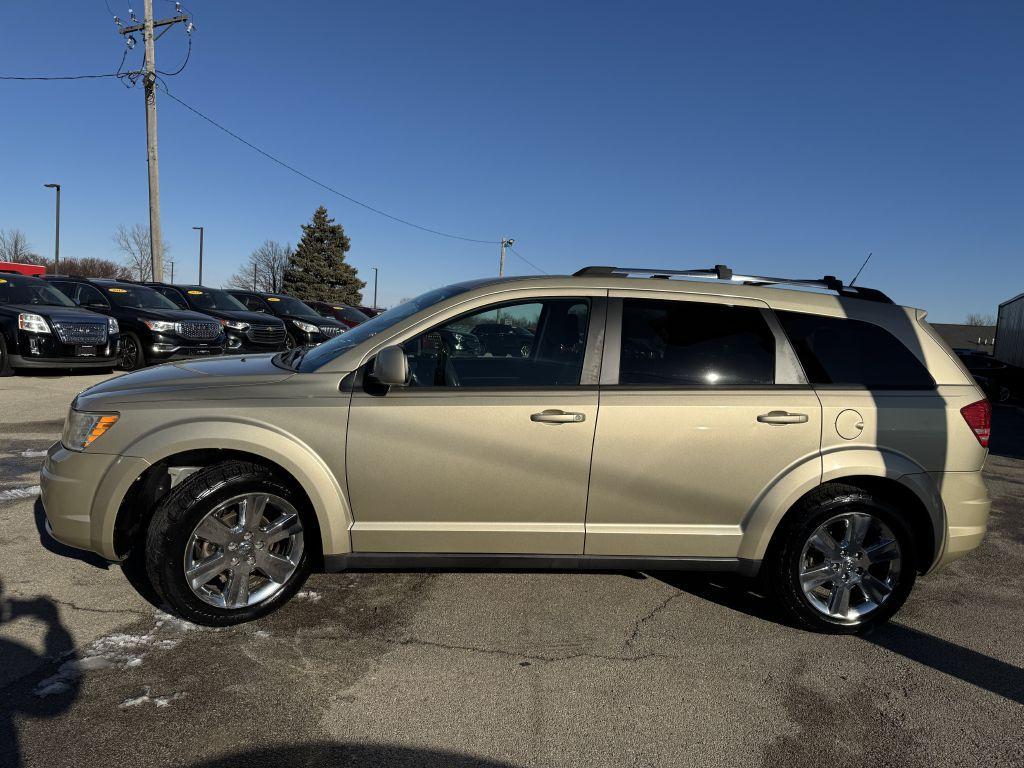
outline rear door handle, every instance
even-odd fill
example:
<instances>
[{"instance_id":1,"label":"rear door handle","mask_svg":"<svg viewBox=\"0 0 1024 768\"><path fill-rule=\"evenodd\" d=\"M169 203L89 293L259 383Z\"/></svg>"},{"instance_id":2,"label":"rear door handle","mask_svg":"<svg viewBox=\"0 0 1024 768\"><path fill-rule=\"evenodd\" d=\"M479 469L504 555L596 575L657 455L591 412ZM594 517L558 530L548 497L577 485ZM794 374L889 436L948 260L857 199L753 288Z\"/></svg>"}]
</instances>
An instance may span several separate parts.
<instances>
[{"instance_id":1,"label":"rear door handle","mask_svg":"<svg viewBox=\"0 0 1024 768\"><path fill-rule=\"evenodd\" d=\"M757 416L757 422L778 425L804 423L808 422L809 418L807 414L799 413L791 413L783 411L771 411L771 412Z\"/></svg>"},{"instance_id":2,"label":"rear door handle","mask_svg":"<svg viewBox=\"0 0 1024 768\"><path fill-rule=\"evenodd\" d=\"M532 414L530 418L532 422L556 424L573 423L577 423L585 421L585 414L576 412L566 412L555 409L551 409L538 413Z\"/></svg>"}]
</instances>

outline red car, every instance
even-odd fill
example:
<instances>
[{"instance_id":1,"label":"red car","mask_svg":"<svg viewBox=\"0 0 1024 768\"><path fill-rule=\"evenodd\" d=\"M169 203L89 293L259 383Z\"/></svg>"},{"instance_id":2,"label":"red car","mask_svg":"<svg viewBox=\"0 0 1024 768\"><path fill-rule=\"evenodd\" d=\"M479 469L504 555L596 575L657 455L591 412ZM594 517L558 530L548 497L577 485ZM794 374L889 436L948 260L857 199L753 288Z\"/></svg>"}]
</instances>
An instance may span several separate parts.
<instances>
[{"instance_id":1,"label":"red car","mask_svg":"<svg viewBox=\"0 0 1024 768\"><path fill-rule=\"evenodd\" d=\"M323 317L333 318L344 325L348 328L352 328L370 319L370 316L366 314L359 309L338 303L334 303L315 301L306 301L305 303Z\"/></svg>"}]
</instances>

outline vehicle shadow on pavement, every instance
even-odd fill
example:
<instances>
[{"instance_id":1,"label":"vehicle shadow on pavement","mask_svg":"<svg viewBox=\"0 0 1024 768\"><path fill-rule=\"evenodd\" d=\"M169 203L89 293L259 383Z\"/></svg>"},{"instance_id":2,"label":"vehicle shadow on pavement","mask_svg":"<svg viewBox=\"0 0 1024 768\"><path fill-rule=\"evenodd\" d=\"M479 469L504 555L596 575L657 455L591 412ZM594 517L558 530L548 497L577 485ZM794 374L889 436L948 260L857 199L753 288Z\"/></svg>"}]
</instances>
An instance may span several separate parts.
<instances>
[{"instance_id":1,"label":"vehicle shadow on pavement","mask_svg":"<svg viewBox=\"0 0 1024 768\"><path fill-rule=\"evenodd\" d=\"M303 744L254 749L230 754L193 764L187 768L236 768L241 765L250 768L280 768L284 766L316 766L320 768L334 768L338 766L358 766L362 768L373 766L384 766L388 768L438 766L449 768L513 768L513 764L470 755L427 749L409 748L387 744L374 745L370 744L326 742L312 742Z\"/></svg>"},{"instance_id":2,"label":"vehicle shadow on pavement","mask_svg":"<svg viewBox=\"0 0 1024 768\"><path fill-rule=\"evenodd\" d=\"M70 661L69 656L74 650L73 638L60 621L58 608L52 601L41 597L25 600L3 598L3 584L0 584L0 625L23 619L35 620L45 625L43 652L40 653L21 643L7 638L0 638L0 679L8 678L11 671L46 669L56 660ZM68 711L77 697L80 686L80 677L70 675L44 692L27 687L26 678L17 678L0 688L0 764L17 768L22 765L16 720L22 718L54 718Z\"/></svg>"},{"instance_id":3,"label":"vehicle shadow on pavement","mask_svg":"<svg viewBox=\"0 0 1024 768\"><path fill-rule=\"evenodd\" d=\"M890 622L859 636L863 640L915 662L951 676L1024 706L1024 669L957 644L946 641L897 623ZM657 573L649 572L650 576L692 595L761 620L792 626L775 610L773 602L760 593L757 581L730 574Z\"/></svg>"},{"instance_id":4,"label":"vehicle shadow on pavement","mask_svg":"<svg viewBox=\"0 0 1024 768\"><path fill-rule=\"evenodd\" d=\"M47 550L60 556L78 560L92 566L105 570L109 568L110 563L97 554L67 546L57 541L46 529L46 522L45 513L41 499L36 498L34 509L34 519L41 545Z\"/></svg>"}]
</instances>

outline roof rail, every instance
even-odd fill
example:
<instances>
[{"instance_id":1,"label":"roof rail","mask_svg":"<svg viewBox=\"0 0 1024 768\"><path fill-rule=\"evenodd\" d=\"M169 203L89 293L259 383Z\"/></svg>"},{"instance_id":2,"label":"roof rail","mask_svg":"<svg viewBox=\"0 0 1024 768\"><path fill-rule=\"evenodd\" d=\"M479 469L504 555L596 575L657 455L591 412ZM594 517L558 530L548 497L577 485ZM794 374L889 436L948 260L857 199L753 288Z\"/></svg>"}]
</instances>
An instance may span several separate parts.
<instances>
[{"instance_id":1,"label":"roof rail","mask_svg":"<svg viewBox=\"0 0 1024 768\"><path fill-rule=\"evenodd\" d=\"M719 264L710 269L679 270L600 266L588 266L574 273L574 276L613 276L617 277L644 276L654 279L670 279L675 277L698 278L719 280L754 286L785 285L818 288L834 291L841 296L883 303L894 303L888 296L879 290L860 286L847 286L835 276L827 275L819 279L799 279L737 274L728 266Z\"/></svg>"}]
</instances>

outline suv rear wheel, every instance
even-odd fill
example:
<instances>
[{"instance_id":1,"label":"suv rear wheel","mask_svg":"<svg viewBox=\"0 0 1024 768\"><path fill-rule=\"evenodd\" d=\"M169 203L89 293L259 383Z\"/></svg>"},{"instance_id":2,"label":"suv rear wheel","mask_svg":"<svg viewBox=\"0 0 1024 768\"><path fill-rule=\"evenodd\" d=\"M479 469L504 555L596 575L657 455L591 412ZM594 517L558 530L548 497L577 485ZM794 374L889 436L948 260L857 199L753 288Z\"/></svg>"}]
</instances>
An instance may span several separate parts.
<instances>
[{"instance_id":1,"label":"suv rear wheel","mask_svg":"<svg viewBox=\"0 0 1024 768\"><path fill-rule=\"evenodd\" d=\"M835 633L857 633L885 621L900 608L912 589L916 574L916 555L913 538L897 509L886 500L854 486L833 483L825 485L804 499L785 522L770 550L764 573L781 606L798 625L816 631Z\"/></svg>"},{"instance_id":2,"label":"suv rear wheel","mask_svg":"<svg viewBox=\"0 0 1024 768\"><path fill-rule=\"evenodd\" d=\"M202 469L190 476L163 499L150 524L146 544L146 570L153 587L177 615L195 623L220 626L249 621L269 613L287 602L307 578L311 566L306 537L311 522L302 497L265 467L248 462L232 461Z\"/></svg>"}]
</instances>

